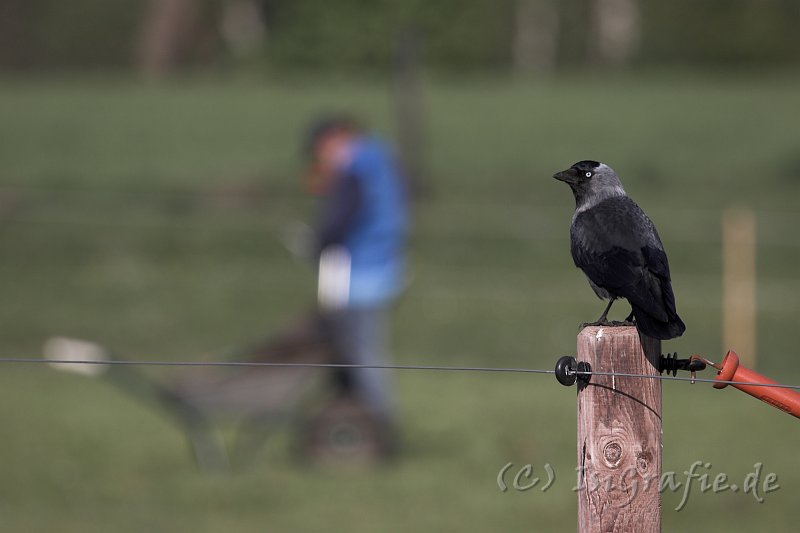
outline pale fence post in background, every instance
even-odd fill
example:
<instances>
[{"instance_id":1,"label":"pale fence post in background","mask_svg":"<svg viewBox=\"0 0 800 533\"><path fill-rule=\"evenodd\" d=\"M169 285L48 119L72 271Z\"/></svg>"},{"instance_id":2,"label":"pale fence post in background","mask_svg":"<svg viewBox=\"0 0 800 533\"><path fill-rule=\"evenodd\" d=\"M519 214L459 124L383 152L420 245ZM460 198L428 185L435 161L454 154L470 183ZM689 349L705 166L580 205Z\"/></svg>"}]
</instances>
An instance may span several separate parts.
<instances>
[{"instance_id":1,"label":"pale fence post in background","mask_svg":"<svg viewBox=\"0 0 800 533\"><path fill-rule=\"evenodd\" d=\"M745 365L751 368L756 367L756 223L753 211L748 208L729 208L722 213L722 240L723 286L722 304L723 354L730 350L735 350Z\"/></svg>"}]
</instances>

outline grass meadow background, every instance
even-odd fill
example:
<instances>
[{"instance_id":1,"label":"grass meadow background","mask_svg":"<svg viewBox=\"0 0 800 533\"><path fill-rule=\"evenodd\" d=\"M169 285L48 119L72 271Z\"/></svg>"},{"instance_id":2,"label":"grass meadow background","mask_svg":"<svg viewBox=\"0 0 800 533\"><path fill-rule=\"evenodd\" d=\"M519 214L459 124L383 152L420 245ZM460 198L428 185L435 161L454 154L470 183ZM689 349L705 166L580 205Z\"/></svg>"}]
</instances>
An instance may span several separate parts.
<instances>
[{"instance_id":1,"label":"grass meadow background","mask_svg":"<svg viewBox=\"0 0 800 533\"><path fill-rule=\"evenodd\" d=\"M397 363L552 368L558 356L574 352L577 324L597 317L603 308L569 258L568 227L573 207L571 193L551 175L581 159L599 159L617 168L628 191L655 220L670 257L678 308L688 328L684 337L664 344L664 350L722 359L720 212L731 205L755 208L758 225L758 370L782 382L800 383L800 353L796 341L800 307L800 77L768 74L760 78L647 73L617 77L576 76L535 83L470 78L430 81L426 87L430 194L416 205L412 247L413 283L397 308L393 343ZM289 81L191 79L153 86L119 78L0 80L0 356L39 356L44 339L57 334L97 340L129 358L197 359L282 327L310 306L314 296L314 271L291 256L280 241L287 228L313 211L300 186L299 138L305 123L318 110L351 108L388 136L393 133L389 87L376 81L347 82L312 77ZM4 531L573 531L575 527L575 389L560 387L552 376L395 372L406 450L398 462L380 468L320 467L293 461L287 433L270 442L244 472L213 477L196 470L181 433L168 419L103 381L56 372L45 367L1 365L0 370L0 528ZM682 473L697 459L712 463L710 471L741 480L760 461L782 487L758 504L751 495L693 491L684 510L676 512L681 493L663 496L664 531L793 531L799 520L798 421L734 390L716 391L706 384L664 383L664 470ZM500 492L495 481L499 469L507 463L531 464L540 476L549 463L557 477L549 491ZM170 379L175 370L149 369L156 379ZM611 314L620 320L629 310L621 303Z\"/></svg>"}]
</instances>

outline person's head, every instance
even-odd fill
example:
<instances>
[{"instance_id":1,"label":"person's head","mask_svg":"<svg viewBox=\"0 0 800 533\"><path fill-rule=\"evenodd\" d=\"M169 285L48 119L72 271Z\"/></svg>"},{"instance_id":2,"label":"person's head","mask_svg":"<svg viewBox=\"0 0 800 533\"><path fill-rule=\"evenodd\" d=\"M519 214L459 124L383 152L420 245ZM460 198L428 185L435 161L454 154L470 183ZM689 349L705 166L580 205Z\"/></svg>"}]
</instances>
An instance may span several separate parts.
<instances>
[{"instance_id":1,"label":"person's head","mask_svg":"<svg viewBox=\"0 0 800 533\"><path fill-rule=\"evenodd\" d=\"M308 128L304 142L304 152L310 163L310 168L306 177L309 190L314 193L321 194L325 192L332 181L349 158L352 142L361 132L361 128L355 120L345 114L344 115L330 116L315 120Z\"/></svg>"}]
</instances>

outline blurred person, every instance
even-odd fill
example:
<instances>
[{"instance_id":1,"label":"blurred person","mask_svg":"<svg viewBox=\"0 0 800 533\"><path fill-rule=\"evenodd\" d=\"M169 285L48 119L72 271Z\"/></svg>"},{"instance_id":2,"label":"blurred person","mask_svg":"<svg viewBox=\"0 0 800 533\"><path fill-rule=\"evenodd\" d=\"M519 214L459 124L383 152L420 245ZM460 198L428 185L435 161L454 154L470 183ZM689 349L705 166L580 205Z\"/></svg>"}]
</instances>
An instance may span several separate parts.
<instances>
[{"instance_id":1,"label":"blurred person","mask_svg":"<svg viewBox=\"0 0 800 533\"><path fill-rule=\"evenodd\" d=\"M319 261L319 277L318 296L321 314L329 332L337 358L343 363L363 365L389 364L389 316L393 304L405 286L406 244L409 221L406 182L391 150L383 141L365 130L352 118L345 116L330 116L315 121L308 129L304 149L311 165L306 179L309 191L320 198L317 222L313 240L313 254ZM375 419L379 428L382 451L387 457L397 450L397 432L392 393L387 369L344 369L336 375L342 392L354 394Z\"/></svg>"}]
</instances>

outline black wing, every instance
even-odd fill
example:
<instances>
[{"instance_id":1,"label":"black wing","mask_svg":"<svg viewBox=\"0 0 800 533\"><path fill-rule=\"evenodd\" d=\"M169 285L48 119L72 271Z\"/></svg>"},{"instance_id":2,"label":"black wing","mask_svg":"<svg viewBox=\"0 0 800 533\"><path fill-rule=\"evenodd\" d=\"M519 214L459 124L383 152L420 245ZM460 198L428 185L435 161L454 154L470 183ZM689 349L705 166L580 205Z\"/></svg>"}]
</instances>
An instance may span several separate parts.
<instances>
[{"instance_id":1,"label":"black wing","mask_svg":"<svg viewBox=\"0 0 800 533\"><path fill-rule=\"evenodd\" d=\"M577 214L571 228L572 255L575 263L593 283L615 296L624 297L633 305L640 308L659 321L668 322L676 314L674 297L671 286L668 261L658 234L653 224L636 203L626 197L615 197L604 201L586 211Z\"/></svg>"}]
</instances>

